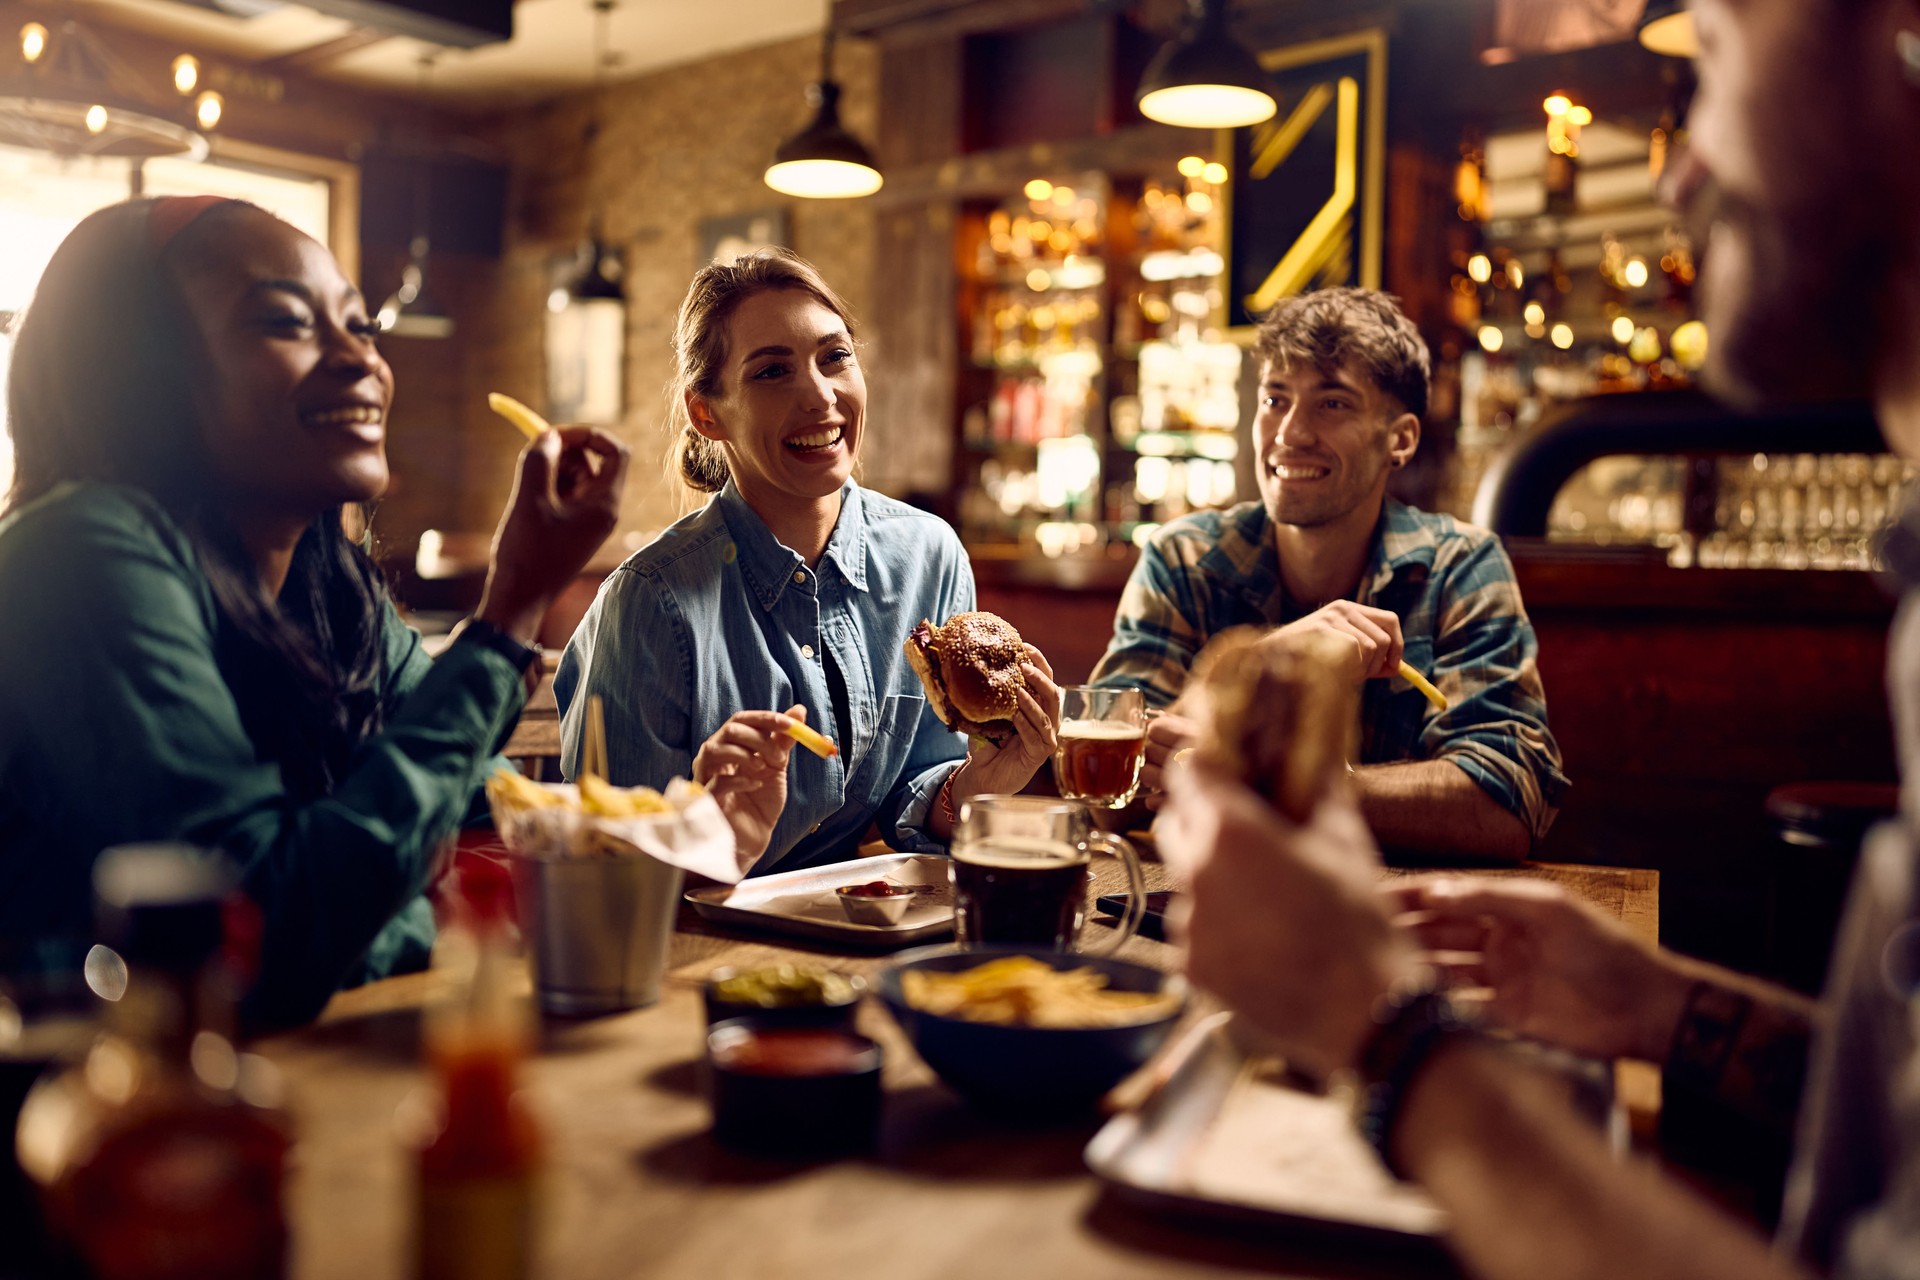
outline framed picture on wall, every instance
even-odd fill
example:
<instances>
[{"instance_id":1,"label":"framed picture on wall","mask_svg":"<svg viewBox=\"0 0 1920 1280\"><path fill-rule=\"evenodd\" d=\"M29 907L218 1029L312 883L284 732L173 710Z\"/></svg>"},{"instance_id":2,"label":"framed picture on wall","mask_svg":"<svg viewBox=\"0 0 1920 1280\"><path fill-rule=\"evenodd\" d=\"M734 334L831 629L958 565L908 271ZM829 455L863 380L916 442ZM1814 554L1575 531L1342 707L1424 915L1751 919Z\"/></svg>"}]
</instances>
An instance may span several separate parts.
<instances>
[{"instance_id":1,"label":"framed picture on wall","mask_svg":"<svg viewBox=\"0 0 1920 1280\"><path fill-rule=\"evenodd\" d=\"M1316 288L1341 285L1379 286L1381 276L1387 53L1385 31L1371 30L1266 52L1259 58L1280 87L1280 108L1273 118L1259 125L1224 132L1221 144L1233 176L1228 217L1228 324L1235 331L1249 326L1282 298Z\"/></svg>"},{"instance_id":2,"label":"framed picture on wall","mask_svg":"<svg viewBox=\"0 0 1920 1280\"><path fill-rule=\"evenodd\" d=\"M788 245L788 215L784 208L772 208L741 214L704 219L700 224L700 245L696 270L714 262L730 263L736 258L760 248Z\"/></svg>"}]
</instances>

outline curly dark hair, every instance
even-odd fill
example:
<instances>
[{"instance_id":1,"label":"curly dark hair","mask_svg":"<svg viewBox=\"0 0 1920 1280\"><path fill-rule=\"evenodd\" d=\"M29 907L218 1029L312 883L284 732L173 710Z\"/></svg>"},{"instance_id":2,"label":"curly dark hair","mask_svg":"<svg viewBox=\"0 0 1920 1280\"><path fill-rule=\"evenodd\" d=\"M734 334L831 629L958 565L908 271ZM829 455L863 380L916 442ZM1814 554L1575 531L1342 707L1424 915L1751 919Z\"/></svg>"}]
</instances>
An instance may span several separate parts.
<instances>
[{"instance_id":1,"label":"curly dark hair","mask_svg":"<svg viewBox=\"0 0 1920 1280\"><path fill-rule=\"evenodd\" d=\"M1253 348L1258 357L1284 371L1303 364L1326 372L1353 361L1365 370L1379 389L1392 396L1407 411L1424 418L1429 403L1430 355L1424 340L1392 296L1376 290L1353 287L1322 289L1284 299L1265 315L1258 326Z\"/></svg>"}]
</instances>

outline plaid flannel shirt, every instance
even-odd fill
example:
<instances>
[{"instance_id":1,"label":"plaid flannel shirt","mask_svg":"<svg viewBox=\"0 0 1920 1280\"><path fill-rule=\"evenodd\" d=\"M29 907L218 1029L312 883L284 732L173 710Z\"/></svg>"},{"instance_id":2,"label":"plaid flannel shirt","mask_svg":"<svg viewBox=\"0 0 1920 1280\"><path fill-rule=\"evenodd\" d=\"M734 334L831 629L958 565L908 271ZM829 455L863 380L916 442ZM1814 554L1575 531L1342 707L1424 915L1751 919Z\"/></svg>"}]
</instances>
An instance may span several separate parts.
<instances>
[{"instance_id":1,"label":"plaid flannel shirt","mask_svg":"<svg viewBox=\"0 0 1920 1280\"><path fill-rule=\"evenodd\" d=\"M1548 723L1544 693L1536 663L1537 645L1505 552L1493 533L1389 500L1385 504L1355 602L1392 611L1401 619L1406 661L1429 676L1451 703L1447 712L1435 712L1420 693L1400 677L1369 681L1363 693L1361 762L1378 763L1443 759L1454 763L1520 820L1538 841L1550 826L1567 783ZM1112 642L1091 676L1093 684L1141 687L1150 706L1167 707L1180 694L1193 658L1211 637L1234 625L1278 626L1308 611L1286 599L1267 515L1259 501L1180 518L1157 530L1144 549L1121 598Z\"/></svg>"}]
</instances>

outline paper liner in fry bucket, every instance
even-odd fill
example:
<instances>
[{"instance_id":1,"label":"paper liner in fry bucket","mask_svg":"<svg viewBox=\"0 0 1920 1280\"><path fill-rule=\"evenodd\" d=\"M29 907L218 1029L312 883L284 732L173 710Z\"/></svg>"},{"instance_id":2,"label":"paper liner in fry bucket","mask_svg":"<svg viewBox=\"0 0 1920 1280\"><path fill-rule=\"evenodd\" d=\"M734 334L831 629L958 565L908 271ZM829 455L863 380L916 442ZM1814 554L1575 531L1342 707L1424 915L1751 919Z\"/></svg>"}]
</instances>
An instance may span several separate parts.
<instances>
[{"instance_id":1,"label":"paper liner in fry bucket","mask_svg":"<svg viewBox=\"0 0 1920 1280\"><path fill-rule=\"evenodd\" d=\"M545 861L646 856L722 883L738 883L744 872L736 857L734 833L712 796L696 784L677 778L669 782L664 793L649 793L663 801L663 811L615 817L589 812L581 806L581 789L573 784L540 784L502 770L488 780L487 791L495 826L506 849L515 856ZM621 795L633 794L623 789L611 789Z\"/></svg>"}]
</instances>

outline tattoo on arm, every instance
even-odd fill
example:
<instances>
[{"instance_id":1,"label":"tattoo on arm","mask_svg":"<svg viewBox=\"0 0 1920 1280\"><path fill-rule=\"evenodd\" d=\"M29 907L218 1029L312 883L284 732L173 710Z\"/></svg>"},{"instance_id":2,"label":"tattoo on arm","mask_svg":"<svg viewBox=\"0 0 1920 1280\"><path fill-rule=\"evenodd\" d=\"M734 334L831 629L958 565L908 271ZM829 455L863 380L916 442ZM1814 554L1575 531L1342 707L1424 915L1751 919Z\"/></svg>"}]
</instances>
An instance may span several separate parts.
<instances>
[{"instance_id":1,"label":"tattoo on arm","mask_svg":"<svg viewBox=\"0 0 1920 1280\"><path fill-rule=\"evenodd\" d=\"M1666 1062L1667 1079L1676 1088L1717 1099L1776 1132L1791 1133L1804 1084L1811 1031L1811 1005L1786 993L1744 992L1702 978L1689 991Z\"/></svg>"}]
</instances>

